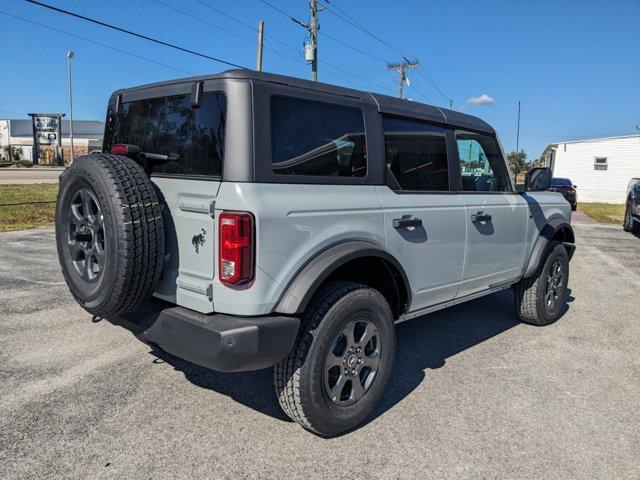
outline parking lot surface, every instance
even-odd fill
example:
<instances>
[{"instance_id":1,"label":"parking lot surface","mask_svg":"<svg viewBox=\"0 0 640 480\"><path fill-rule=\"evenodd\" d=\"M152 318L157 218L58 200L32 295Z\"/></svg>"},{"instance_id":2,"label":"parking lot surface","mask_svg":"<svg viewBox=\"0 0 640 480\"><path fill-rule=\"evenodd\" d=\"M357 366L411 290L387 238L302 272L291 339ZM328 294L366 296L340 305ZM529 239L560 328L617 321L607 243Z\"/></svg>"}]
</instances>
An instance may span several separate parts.
<instances>
[{"instance_id":1,"label":"parking lot surface","mask_svg":"<svg viewBox=\"0 0 640 480\"><path fill-rule=\"evenodd\" d=\"M571 265L569 308L553 326L538 328L517 323L511 292L505 291L397 326L398 355L387 394L371 419L360 429L333 440L316 437L289 421L280 411L273 390L270 370L231 374L215 373L154 350L137 340L128 327L103 321L96 322L72 300L60 273L52 228L0 234L0 479L27 478L469 478L640 478L640 239L616 227L576 226L578 248Z\"/></svg>"}]
</instances>

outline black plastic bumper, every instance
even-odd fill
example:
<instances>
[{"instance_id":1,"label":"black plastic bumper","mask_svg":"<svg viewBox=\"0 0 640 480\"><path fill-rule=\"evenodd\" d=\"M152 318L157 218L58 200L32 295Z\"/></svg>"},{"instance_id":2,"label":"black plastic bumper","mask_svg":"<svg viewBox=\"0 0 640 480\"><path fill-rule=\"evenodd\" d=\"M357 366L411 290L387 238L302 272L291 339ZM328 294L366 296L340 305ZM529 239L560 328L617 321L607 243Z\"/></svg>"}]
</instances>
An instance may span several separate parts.
<instances>
[{"instance_id":1,"label":"black plastic bumper","mask_svg":"<svg viewBox=\"0 0 640 480\"><path fill-rule=\"evenodd\" d=\"M220 314L203 314L180 307L170 307L162 310L153 324L139 335L142 340L156 344L166 351L176 356L202 366L224 372L255 370L271 366L288 355L292 348L298 331L300 322L298 318L281 316L255 317L237 317Z\"/></svg>"}]
</instances>

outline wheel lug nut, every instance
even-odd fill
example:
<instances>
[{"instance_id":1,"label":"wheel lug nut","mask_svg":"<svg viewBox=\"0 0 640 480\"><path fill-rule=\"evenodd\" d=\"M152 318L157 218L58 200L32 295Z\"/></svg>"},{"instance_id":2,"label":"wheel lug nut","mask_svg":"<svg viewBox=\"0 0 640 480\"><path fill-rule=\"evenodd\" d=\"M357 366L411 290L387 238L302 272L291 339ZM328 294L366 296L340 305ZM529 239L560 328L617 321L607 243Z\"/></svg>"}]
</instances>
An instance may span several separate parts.
<instances>
[{"instance_id":1,"label":"wheel lug nut","mask_svg":"<svg viewBox=\"0 0 640 480\"><path fill-rule=\"evenodd\" d=\"M356 373L355 369L351 371L352 375L355 375Z\"/></svg>"},{"instance_id":2,"label":"wheel lug nut","mask_svg":"<svg viewBox=\"0 0 640 480\"><path fill-rule=\"evenodd\" d=\"M361 364L363 363L363 361L360 357L360 359L358 359L358 363Z\"/></svg>"}]
</instances>

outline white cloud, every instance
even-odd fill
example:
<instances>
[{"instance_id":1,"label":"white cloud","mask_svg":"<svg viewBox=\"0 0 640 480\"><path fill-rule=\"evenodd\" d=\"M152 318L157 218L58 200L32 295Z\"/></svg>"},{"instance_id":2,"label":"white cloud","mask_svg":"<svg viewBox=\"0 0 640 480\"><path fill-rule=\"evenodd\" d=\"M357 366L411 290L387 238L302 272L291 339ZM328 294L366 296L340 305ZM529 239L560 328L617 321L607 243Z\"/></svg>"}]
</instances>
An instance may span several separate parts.
<instances>
[{"instance_id":1,"label":"white cloud","mask_svg":"<svg viewBox=\"0 0 640 480\"><path fill-rule=\"evenodd\" d=\"M478 97L472 97L468 99L468 103L474 105L489 105L494 103L494 99L490 96L486 94L483 94Z\"/></svg>"}]
</instances>

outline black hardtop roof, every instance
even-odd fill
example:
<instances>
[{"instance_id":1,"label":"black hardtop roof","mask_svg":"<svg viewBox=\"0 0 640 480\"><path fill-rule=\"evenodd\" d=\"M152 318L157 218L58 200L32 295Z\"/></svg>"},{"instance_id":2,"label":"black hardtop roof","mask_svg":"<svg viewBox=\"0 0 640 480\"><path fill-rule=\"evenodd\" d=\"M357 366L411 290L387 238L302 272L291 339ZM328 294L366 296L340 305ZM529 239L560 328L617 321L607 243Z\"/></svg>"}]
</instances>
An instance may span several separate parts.
<instances>
[{"instance_id":1,"label":"black hardtop roof","mask_svg":"<svg viewBox=\"0 0 640 480\"><path fill-rule=\"evenodd\" d=\"M495 130L487 123L476 117L452 110L381 94L357 90L325 83L317 82L288 76L245 69L232 69L217 74L189 77L138 86L115 91L113 95L167 85L189 82L223 79L240 79L279 84L337 95L352 97L375 104L380 112L395 115L416 117L426 120L493 134Z\"/></svg>"}]
</instances>

